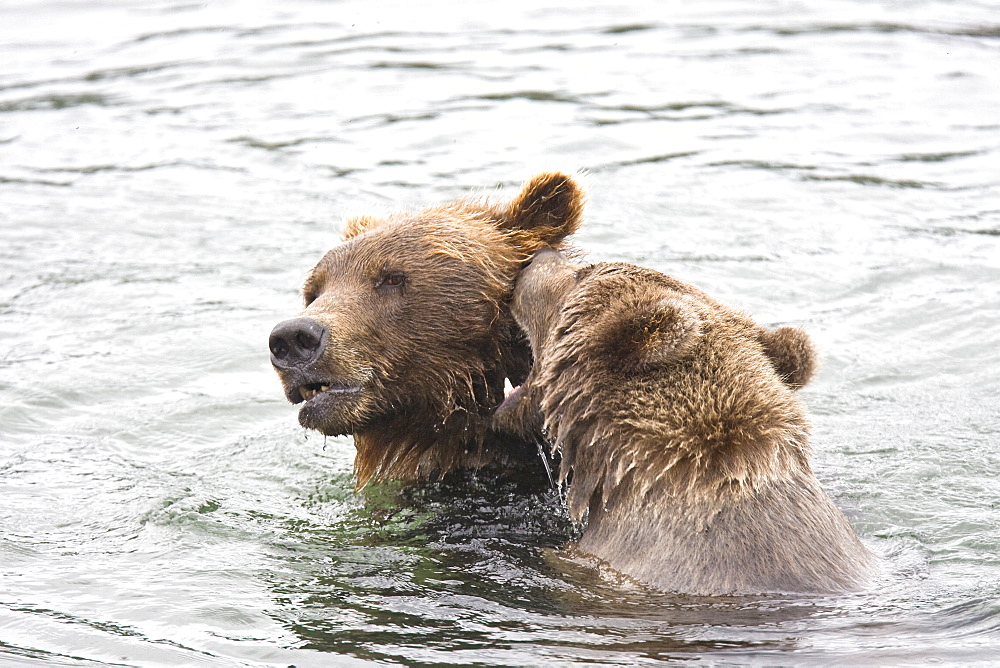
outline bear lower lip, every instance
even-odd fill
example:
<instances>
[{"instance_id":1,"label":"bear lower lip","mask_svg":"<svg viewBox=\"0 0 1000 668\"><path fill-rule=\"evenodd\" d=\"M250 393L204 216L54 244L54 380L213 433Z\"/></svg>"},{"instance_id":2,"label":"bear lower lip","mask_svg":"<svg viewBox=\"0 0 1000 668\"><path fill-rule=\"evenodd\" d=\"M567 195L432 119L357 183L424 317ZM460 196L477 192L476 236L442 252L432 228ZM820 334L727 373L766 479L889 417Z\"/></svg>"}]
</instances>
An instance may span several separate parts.
<instances>
[{"instance_id":1,"label":"bear lower lip","mask_svg":"<svg viewBox=\"0 0 1000 668\"><path fill-rule=\"evenodd\" d=\"M334 436L352 433L357 429L359 417L363 412L364 400L363 387L325 383L301 386L297 390L302 396L298 418L303 427L316 430L328 436Z\"/></svg>"}]
</instances>

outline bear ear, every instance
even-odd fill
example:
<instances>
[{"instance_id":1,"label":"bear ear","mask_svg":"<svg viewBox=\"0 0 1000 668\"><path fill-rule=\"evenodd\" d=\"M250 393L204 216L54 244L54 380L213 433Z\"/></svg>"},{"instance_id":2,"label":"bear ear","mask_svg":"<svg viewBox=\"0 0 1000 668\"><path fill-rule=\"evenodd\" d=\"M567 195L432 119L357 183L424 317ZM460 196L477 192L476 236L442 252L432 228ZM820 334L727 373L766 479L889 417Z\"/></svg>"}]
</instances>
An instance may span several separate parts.
<instances>
[{"instance_id":1,"label":"bear ear","mask_svg":"<svg viewBox=\"0 0 1000 668\"><path fill-rule=\"evenodd\" d=\"M800 328L783 327L775 330L762 329L758 337L766 355L785 384L794 390L805 386L813 376L818 366L817 353L809 335Z\"/></svg>"},{"instance_id":2,"label":"bear ear","mask_svg":"<svg viewBox=\"0 0 1000 668\"><path fill-rule=\"evenodd\" d=\"M535 242L531 252L545 245L556 245L578 229L581 221L584 201L583 191L573 178L565 174L553 172L547 172L535 176L525 184L521 191L509 204L498 211L501 226L510 230L524 232Z\"/></svg>"},{"instance_id":3,"label":"bear ear","mask_svg":"<svg viewBox=\"0 0 1000 668\"><path fill-rule=\"evenodd\" d=\"M343 225L342 236L345 241L351 238L367 231L385 222L383 219L368 215L362 215L348 218Z\"/></svg>"},{"instance_id":4,"label":"bear ear","mask_svg":"<svg viewBox=\"0 0 1000 668\"><path fill-rule=\"evenodd\" d=\"M597 343L603 349L599 353L602 359L613 360L616 365L638 369L663 366L683 358L701 335L702 327L701 319L691 306L677 298L669 297L646 305L638 310L611 314L604 330L597 333Z\"/></svg>"}]
</instances>

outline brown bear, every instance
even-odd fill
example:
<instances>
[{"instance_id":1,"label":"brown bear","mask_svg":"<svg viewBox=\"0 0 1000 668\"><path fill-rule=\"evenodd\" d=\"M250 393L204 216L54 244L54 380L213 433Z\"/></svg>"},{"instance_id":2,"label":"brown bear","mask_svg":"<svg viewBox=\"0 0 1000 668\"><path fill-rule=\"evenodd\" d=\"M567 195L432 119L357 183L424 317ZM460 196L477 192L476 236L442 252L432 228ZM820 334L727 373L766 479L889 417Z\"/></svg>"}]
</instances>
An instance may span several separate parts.
<instances>
[{"instance_id":1,"label":"brown bear","mask_svg":"<svg viewBox=\"0 0 1000 668\"><path fill-rule=\"evenodd\" d=\"M561 454L559 474L572 520L587 523L578 544L579 551L597 556L618 571L660 589L696 595L757 594L775 592L843 592L863 587L873 570L874 558L818 483L809 465L808 423L804 408L792 390L807 382L815 367L813 347L801 329L765 330L745 314L721 304L698 289L656 271L622 263L575 266L556 251L542 251L517 279L511 312L527 334L536 360L527 382L510 395L496 416L498 423L529 437L542 426L554 449Z\"/></svg>"},{"instance_id":2,"label":"brown bear","mask_svg":"<svg viewBox=\"0 0 1000 668\"><path fill-rule=\"evenodd\" d=\"M303 426L330 435L353 434L356 447L355 470L358 489L370 481L428 479L460 469L492 467L509 472L542 467L536 445L490 429L493 412L503 398L505 380L521 384L530 369L530 350L508 311L514 277L533 254L545 247L557 247L580 225L584 194L571 176L545 172L530 180L513 200L503 205L467 199L409 214L356 217L345 222L344 242L326 253L306 279L303 290L306 310L274 327L269 342L272 363L291 403L302 403L298 419Z\"/></svg>"}]
</instances>

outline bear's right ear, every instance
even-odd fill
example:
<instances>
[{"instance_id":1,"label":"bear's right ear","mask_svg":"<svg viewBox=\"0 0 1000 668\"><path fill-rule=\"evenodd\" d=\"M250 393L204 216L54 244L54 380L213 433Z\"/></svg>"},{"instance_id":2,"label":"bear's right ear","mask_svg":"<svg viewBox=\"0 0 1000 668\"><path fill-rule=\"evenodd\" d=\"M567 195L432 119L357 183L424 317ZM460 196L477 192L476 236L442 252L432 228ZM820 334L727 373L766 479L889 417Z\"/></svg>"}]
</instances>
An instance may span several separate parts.
<instances>
[{"instance_id":1,"label":"bear's right ear","mask_svg":"<svg viewBox=\"0 0 1000 668\"><path fill-rule=\"evenodd\" d=\"M377 217L365 215L348 218L343 225L342 236L345 241L351 238L367 231L385 222L385 220Z\"/></svg>"},{"instance_id":2,"label":"bear's right ear","mask_svg":"<svg viewBox=\"0 0 1000 668\"><path fill-rule=\"evenodd\" d=\"M524 249L533 252L545 246L555 246L578 229L581 221L584 201L583 191L574 179L566 174L552 172L539 174L526 183L519 194L506 206L500 208L497 212L502 227L512 231L524 233L531 248Z\"/></svg>"},{"instance_id":3,"label":"bear's right ear","mask_svg":"<svg viewBox=\"0 0 1000 668\"><path fill-rule=\"evenodd\" d=\"M816 350L808 334L800 328L782 327L775 330L762 329L757 338L763 347L765 355L769 358L778 375L791 389L796 390L806 385L813 376L818 366Z\"/></svg>"},{"instance_id":4,"label":"bear's right ear","mask_svg":"<svg viewBox=\"0 0 1000 668\"><path fill-rule=\"evenodd\" d=\"M616 365L635 370L666 365L674 362L685 356L701 335L702 323L701 319L691 306L677 298L670 297L645 305L637 310L625 310L607 315L604 327L599 329L595 337L595 343L601 348L598 352L601 359L613 360Z\"/></svg>"}]
</instances>

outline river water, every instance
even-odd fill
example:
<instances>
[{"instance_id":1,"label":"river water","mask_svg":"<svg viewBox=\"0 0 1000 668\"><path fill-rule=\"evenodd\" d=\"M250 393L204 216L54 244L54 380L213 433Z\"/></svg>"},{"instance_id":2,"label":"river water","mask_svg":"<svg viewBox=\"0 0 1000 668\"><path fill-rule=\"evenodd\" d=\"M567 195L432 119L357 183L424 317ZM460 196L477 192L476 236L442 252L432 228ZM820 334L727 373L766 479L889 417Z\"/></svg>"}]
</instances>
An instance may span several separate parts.
<instances>
[{"instance_id":1,"label":"river water","mask_svg":"<svg viewBox=\"0 0 1000 668\"><path fill-rule=\"evenodd\" d=\"M551 2L191 2L179 0L6 0L0 14L0 665L657 665L970 664L996 662L1000 649L1000 5L968 0L885 1ZM578 244L592 260L627 260L664 270L750 312L767 325L804 325L822 349L824 368L802 395L813 413L816 474L885 566L876 587L859 595L815 598L695 599L642 591L559 547L572 535L557 499L479 478L406 492L385 486L362 498L352 492L352 441L304 433L269 366L266 336L274 323L298 311L301 278L337 237L344 215L437 203L473 191L486 195L550 168L582 172L590 202Z\"/></svg>"}]
</instances>

